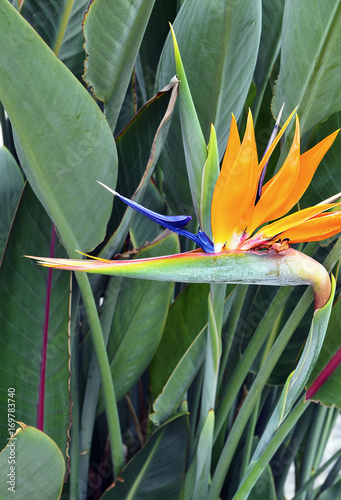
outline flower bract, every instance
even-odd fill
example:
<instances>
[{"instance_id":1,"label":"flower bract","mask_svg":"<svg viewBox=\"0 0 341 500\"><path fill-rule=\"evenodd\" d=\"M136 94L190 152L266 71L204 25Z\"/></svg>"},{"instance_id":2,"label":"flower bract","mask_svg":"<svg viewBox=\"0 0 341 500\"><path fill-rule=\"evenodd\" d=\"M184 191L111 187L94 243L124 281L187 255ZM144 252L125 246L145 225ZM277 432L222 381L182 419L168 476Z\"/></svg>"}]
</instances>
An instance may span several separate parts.
<instances>
[{"instance_id":1,"label":"flower bract","mask_svg":"<svg viewBox=\"0 0 341 500\"><path fill-rule=\"evenodd\" d=\"M164 227L193 240L207 253L217 253L238 250L242 251L273 248L279 250L286 248L288 244L320 240L333 236L341 230L341 211L327 212L339 205L333 202L340 197L340 193L330 199L311 207L286 215L298 202L306 190L320 162L336 138L338 131L331 134L311 149L301 155L300 148L300 129L298 116L295 117L295 129L293 141L288 154L279 172L263 185L266 166L273 151L287 127L295 112L290 115L277 135L278 121L260 163L258 159L252 115L249 110L245 133L242 142L239 135L236 119L232 116L230 133L219 176L215 185L211 206L211 223L213 242L201 229L196 235L184 229L190 220L191 216L164 216L147 209L106 187L128 205Z\"/></svg>"}]
</instances>

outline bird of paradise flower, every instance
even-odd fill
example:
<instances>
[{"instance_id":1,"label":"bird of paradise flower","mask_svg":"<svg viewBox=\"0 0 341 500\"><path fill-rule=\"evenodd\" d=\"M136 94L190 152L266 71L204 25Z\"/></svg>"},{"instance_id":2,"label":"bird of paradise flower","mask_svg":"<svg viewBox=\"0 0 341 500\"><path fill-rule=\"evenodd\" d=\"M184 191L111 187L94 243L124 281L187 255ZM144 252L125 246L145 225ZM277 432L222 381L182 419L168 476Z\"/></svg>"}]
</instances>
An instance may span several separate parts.
<instances>
[{"instance_id":1,"label":"bird of paradise flower","mask_svg":"<svg viewBox=\"0 0 341 500\"><path fill-rule=\"evenodd\" d=\"M321 307L328 301L330 294L330 279L325 269L320 264L290 247L292 243L315 241L331 237L341 231L341 211L329 211L340 205L334 202L341 197L340 193L314 206L286 215L299 200L309 185L317 167L337 136L338 131L331 134L304 154L300 155L300 129L297 114L294 138L289 152L280 170L264 185L265 170L270 157L296 111L289 116L278 134L279 117L262 160L258 163L252 115L249 111L244 137L241 142L234 116L232 116L231 129L220 173L215 185L211 205L211 223L213 242L201 229L196 235L184 229L192 218L186 215L170 216L158 214L123 196L101 183L107 189L129 206L166 228L192 240L202 249L171 256L123 261L98 259L92 260L77 260L38 258L42 265L63 269L150 279L175 281L251 283L279 285L294 284L309 284L314 287L316 307Z\"/></svg>"}]
</instances>

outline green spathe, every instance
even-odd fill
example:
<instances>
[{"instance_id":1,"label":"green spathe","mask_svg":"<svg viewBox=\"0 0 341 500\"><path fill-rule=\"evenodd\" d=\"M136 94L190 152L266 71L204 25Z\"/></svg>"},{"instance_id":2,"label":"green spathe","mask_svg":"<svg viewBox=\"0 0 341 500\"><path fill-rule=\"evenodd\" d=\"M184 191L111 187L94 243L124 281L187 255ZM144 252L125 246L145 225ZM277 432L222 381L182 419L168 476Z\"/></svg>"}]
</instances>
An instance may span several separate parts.
<instances>
[{"instance_id":1,"label":"green spathe","mask_svg":"<svg viewBox=\"0 0 341 500\"><path fill-rule=\"evenodd\" d=\"M130 261L75 260L40 258L36 258L42 265L69 270L137 278L166 281L189 282L260 284L277 286L296 285L312 285L314 292L316 309L320 308L328 301L331 291L331 284L328 273L322 265L304 254L290 248L279 252L272 250L267 252L245 251L232 251L228 253L210 254L195 251L181 254L147 259L139 259Z\"/></svg>"}]
</instances>

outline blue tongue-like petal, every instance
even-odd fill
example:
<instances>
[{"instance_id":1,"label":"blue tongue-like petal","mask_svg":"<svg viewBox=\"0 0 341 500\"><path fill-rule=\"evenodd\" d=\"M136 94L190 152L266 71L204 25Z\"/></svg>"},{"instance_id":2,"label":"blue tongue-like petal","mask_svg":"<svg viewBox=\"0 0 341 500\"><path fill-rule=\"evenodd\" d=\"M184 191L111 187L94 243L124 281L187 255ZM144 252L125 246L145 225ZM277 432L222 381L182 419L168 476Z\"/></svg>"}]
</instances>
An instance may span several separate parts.
<instances>
[{"instance_id":1,"label":"blue tongue-like petal","mask_svg":"<svg viewBox=\"0 0 341 500\"><path fill-rule=\"evenodd\" d=\"M182 215L178 216L167 216L154 212L123 196L100 182L98 182L129 206L138 212L164 227L170 230L186 237L193 241L207 253L210 253L214 252L214 247L213 243L203 231L198 231L198 236L182 228L184 228L189 223L192 218L191 216L186 216Z\"/></svg>"}]
</instances>

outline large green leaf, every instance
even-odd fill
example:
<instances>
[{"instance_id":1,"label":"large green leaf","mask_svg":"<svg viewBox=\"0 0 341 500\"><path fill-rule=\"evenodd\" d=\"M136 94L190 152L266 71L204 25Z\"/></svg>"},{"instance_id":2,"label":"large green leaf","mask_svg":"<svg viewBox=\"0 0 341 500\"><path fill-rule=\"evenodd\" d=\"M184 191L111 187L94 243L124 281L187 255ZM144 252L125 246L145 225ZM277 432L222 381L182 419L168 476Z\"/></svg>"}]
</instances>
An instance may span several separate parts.
<instances>
[{"instance_id":1,"label":"large green leaf","mask_svg":"<svg viewBox=\"0 0 341 500\"><path fill-rule=\"evenodd\" d=\"M221 0L213 2L206 0L187 0L182 6L174 22L174 28L193 100L205 138L208 143L211 122L215 126L218 139L220 159L225 151L232 111L238 118L242 111L251 81L256 61L260 37L261 19L261 1L249 1ZM174 117L169 139L162 157L162 164L165 174L165 190L173 211L178 212L193 207L186 174L179 119L178 115ZM156 84L159 89L172 77L175 71L173 45L170 35L166 42L159 64Z\"/></svg>"},{"instance_id":2,"label":"large green leaf","mask_svg":"<svg viewBox=\"0 0 341 500\"><path fill-rule=\"evenodd\" d=\"M0 222L0 256L2 256L5 245L10 229L15 210L17 206L24 184L22 175L14 158L8 150L4 147L0 147L0 176L1 180L0 189L0 211L1 215Z\"/></svg>"},{"instance_id":3,"label":"large green leaf","mask_svg":"<svg viewBox=\"0 0 341 500\"><path fill-rule=\"evenodd\" d=\"M144 36L139 53L142 67L144 88L146 93L147 98L149 98L154 94L155 82L157 67L162 50L164 44L169 32L169 22L172 23L176 15L177 9L177 0L170 0L166 2L163 0L155 0L154 6Z\"/></svg>"},{"instance_id":4,"label":"large green leaf","mask_svg":"<svg viewBox=\"0 0 341 500\"><path fill-rule=\"evenodd\" d=\"M128 464L121 474L122 481L118 481L103 494L101 500L120 500L124 499L139 500L174 500L180 497L183 482L188 438L187 416L180 415L156 431L142 449Z\"/></svg>"},{"instance_id":5,"label":"large green leaf","mask_svg":"<svg viewBox=\"0 0 341 500\"><path fill-rule=\"evenodd\" d=\"M122 105L142 39L154 4L154 0L118 0L114 3L110 0L95 0L90 4L84 23L85 47L87 54L85 80L93 88L97 97L105 103L105 113L113 131L114 130L119 112Z\"/></svg>"},{"instance_id":6,"label":"large green leaf","mask_svg":"<svg viewBox=\"0 0 341 500\"><path fill-rule=\"evenodd\" d=\"M22 428L18 428L16 433L8 443L6 447L0 454L0 468L2 472L0 479L0 500L9 500L13 498L20 500L25 500L31 498L43 498L47 500L59 500L61 493L65 470L65 466L62 454L55 442L42 432L33 427L29 427L24 424L20 424Z\"/></svg>"},{"instance_id":7,"label":"large green leaf","mask_svg":"<svg viewBox=\"0 0 341 500\"><path fill-rule=\"evenodd\" d=\"M64 34L67 22L73 2L69 0L62 0L57 4L52 0L25 0L22 4L20 11L21 15L25 18L51 49L57 54Z\"/></svg>"},{"instance_id":8,"label":"large green leaf","mask_svg":"<svg viewBox=\"0 0 341 500\"><path fill-rule=\"evenodd\" d=\"M123 189L127 197L132 197L134 201L139 202L144 194L155 168L167 136L177 98L178 82L173 80L142 108L117 139L118 144L120 164L121 168L119 189ZM119 226L100 253L100 257L108 257L120 251L136 212L128 208L123 214L122 209L115 207L115 213L118 212L116 219ZM110 227L115 217L113 216L109 224ZM167 102L168 92L171 93Z\"/></svg>"},{"instance_id":9,"label":"large green leaf","mask_svg":"<svg viewBox=\"0 0 341 500\"><path fill-rule=\"evenodd\" d=\"M58 54L59 58L79 80L82 76L84 71L85 51L83 46L84 44L84 38L82 24L88 3L88 0L79 0L76 2L74 1L68 18L67 23Z\"/></svg>"},{"instance_id":10,"label":"large green leaf","mask_svg":"<svg viewBox=\"0 0 341 500\"><path fill-rule=\"evenodd\" d=\"M20 142L19 154L22 165L33 189L56 225L57 229L69 251L73 252L75 248L85 251L97 245L104 235L112 204L110 195L103 194L103 189L96 182L96 178L112 185L116 180L116 164L117 160L115 144L109 127L99 108L87 92L26 22L6 0L0 0L0 98L10 118Z\"/></svg>"},{"instance_id":11,"label":"large green leaf","mask_svg":"<svg viewBox=\"0 0 341 500\"><path fill-rule=\"evenodd\" d=\"M261 37L257 62L254 75L254 80L257 92L255 101L253 106L255 119L257 117L259 109L269 77L273 68L273 65L280 49L281 34L281 30L284 6L285 2L282 0L262 0L262 26Z\"/></svg>"},{"instance_id":12,"label":"large green leaf","mask_svg":"<svg viewBox=\"0 0 341 500\"><path fill-rule=\"evenodd\" d=\"M47 273L22 257L25 252L50 252L52 224L30 187L26 186L18 208L0 271L0 318L1 326L0 349L0 377L2 382L0 389L0 435L2 445L7 437L7 391L9 387L15 389L15 419L25 422L29 425L37 426L37 410L41 377L43 334L47 304ZM48 340L46 358L44 421L43 430L53 438L65 455L68 441L68 429L70 425L69 360L68 332L70 289L70 276L53 272L52 277L50 312L48 319ZM57 241L56 255L65 255L65 251Z\"/></svg>"},{"instance_id":13,"label":"large green leaf","mask_svg":"<svg viewBox=\"0 0 341 500\"><path fill-rule=\"evenodd\" d=\"M181 359L187 350L200 332L207 324L209 286L204 284L189 284L175 300L170 308L163 336L159 346L151 363L150 372L151 386L154 397L157 397L162 391L164 386Z\"/></svg>"},{"instance_id":14,"label":"large green leaf","mask_svg":"<svg viewBox=\"0 0 341 500\"><path fill-rule=\"evenodd\" d=\"M193 341L180 358L173 371L164 386L162 391L156 399L153 405L154 412L149 417L154 424L159 425L167 420L170 416L176 412L181 403L185 393L188 389L199 369L205 357L205 352L207 336L207 327L204 327L202 331L197 335ZM176 356L169 356L172 362ZM154 368L154 377L157 375ZM174 349L172 348L169 352L171 353Z\"/></svg>"},{"instance_id":15,"label":"large green leaf","mask_svg":"<svg viewBox=\"0 0 341 500\"><path fill-rule=\"evenodd\" d=\"M85 52L83 47L84 41L82 26L82 22L88 5L88 0L79 0L75 2L72 0L64 0L56 4L53 0L25 0L22 4L20 11L21 15L26 19L41 37L54 52L78 78L81 78L84 68Z\"/></svg>"},{"instance_id":16,"label":"large green leaf","mask_svg":"<svg viewBox=\"0 0 341 500\"><path fill-rule=\"evenodd\" d=\"M117 399L121 399L141 375L148 365L158 346L162 335L167 315L173 287L173 283L161 282L157 283L145 280L137 280L128 279L120 281L120 290L117 301L115 299L115 310L108 345L108 353L115 386L115 392ZM140 251L139 256L151 257L161 255L175 253L178 249L178 239L174 233ZM111 281L113 286L116 287L117 278L113 277ZM108 305L105 301L103 307L112 307L109 299ZM108 292L108 297L110 300L111 288L109 283Z\"/></svg>"},{"instance_id":17,"label":"large green leaf","mask_svg":"<svg viewBox=\"0 0 341 500\"><path fill-rule=\"evenodd\" d=\"M175 83L161 90L144 105L124 129L116 138L119 168L118 170L117 191L128 198L132 198L140 183L150 159L151 153L154 157L155 165L158 158L158 154L155 158L155 146L157 145L157 153L161 152L163 144L166 139L171 117L175 106L178 85ZM114 210L116 215L115 219L118 225L126 209L125 205L121 203L115 203ZM160 130L158 130L163 119L165 121ZM156 139L161 144L155 144ZM154 164L152 170L156 167Z\"/></svg>"},{"instance_id":18,"label":"large green leaf","mask_svg":"<svg viewBox=\"0 0 341 500\"><path fill-rule=\"evenodd\" d=\"M302 0L298 3L294 0L286 0L284 10L281 49L281 60L280 71L275 90L275 96L273 102L273 107L276 117L283 103L285 103L283 121L298 104L302 135L317 123L327 118L332 114L341 110L341 88L340 84L341 62L340 46L341 42L341 0L326 0L322 2L315 0Z\"/></svg>"}]
</instances>

